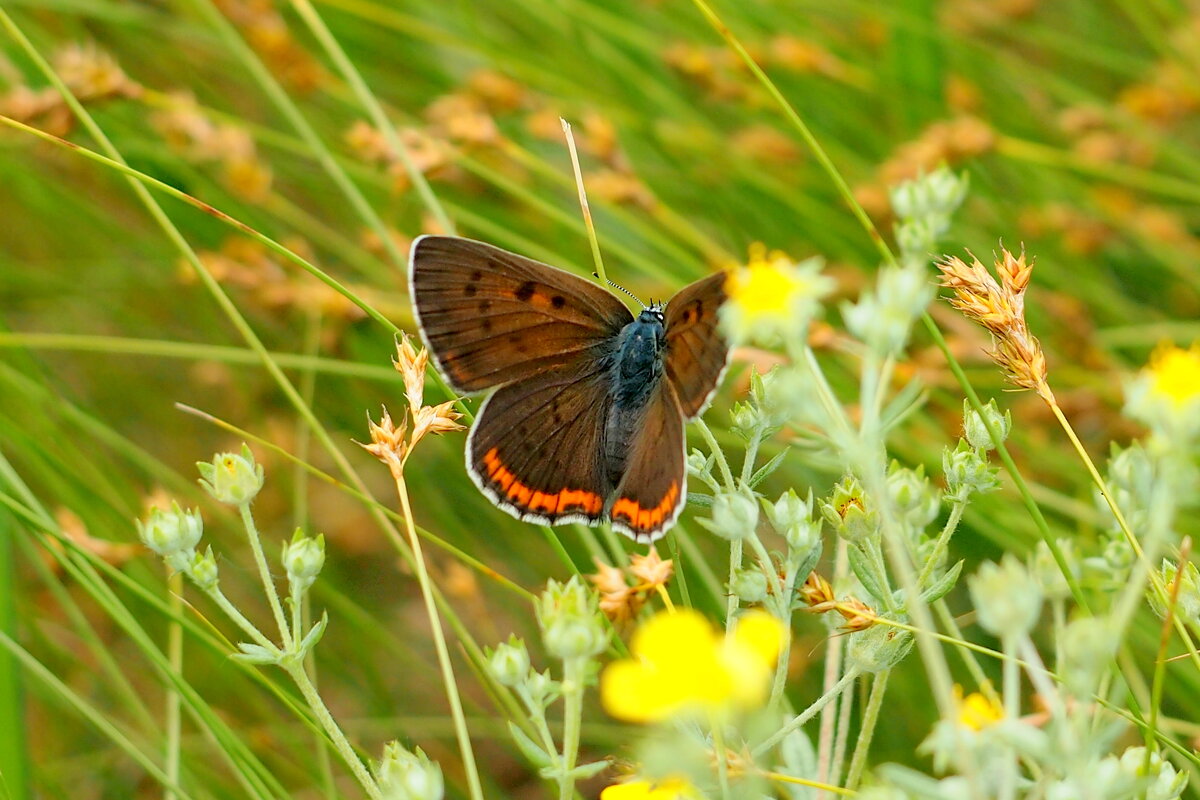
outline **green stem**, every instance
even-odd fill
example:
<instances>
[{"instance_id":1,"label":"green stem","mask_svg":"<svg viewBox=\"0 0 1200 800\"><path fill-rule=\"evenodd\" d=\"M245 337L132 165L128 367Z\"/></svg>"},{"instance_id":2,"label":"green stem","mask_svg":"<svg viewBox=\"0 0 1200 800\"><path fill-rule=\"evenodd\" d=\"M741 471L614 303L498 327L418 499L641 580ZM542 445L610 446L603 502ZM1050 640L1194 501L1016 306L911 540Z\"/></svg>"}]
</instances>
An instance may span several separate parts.
<instances>
[{"instance_id":1,"label":"green stem","mask_svg":"<svg viewBox=\"0 0 1200 800\"><path fill-rule=\"evenodd\" d=\"M949 518L940 533L929 558L923 567L917 579L917 584L921 589L925 587L947 547L949 542L957 527L967 506L966 502L955 502L951 507Z\"/></svg>"},{"instance_id":2,"label":"green stem","mask_svg":"<svg viewBox=\"0 0 1200 800\"><path fill-rule=\"evenodd\" d=\"M165 715L166 741L164 770L170 784L164 788L164 800L176 800L177 795L171 786L179 783L181 759L181 697L174 684L168 683L166 690ZM182 592L184 587L183 573L173 573L168 580L168 608L171 618L168 624L167 656L169 668L175 673L182 674L183 660L183 630L179 620L183 612Z\"/></svg>"},{"instance_id":3,"label":"green stem","mask_svg":"<svg viewBox=\"0 0 1200 800\"><path fill-rule=\"evenodd\" d=\"M741 567L743 559L743 540L734 538L730 543L730 554L726 606L726 616L725 621L727 638L733 635L733 622L739 608L740 599L733 589L738 571Z\"/></svg>"},{"instance_id":4,"label":"green stem","mask_svg":"<svg viewBox=\"0 0 1200 800\"><path fill-rule=\"evenodd\" d=\"M586 667L586 659L570 658L564 661L564 675L562 687L564 703L564 725L562 759L562 774L559 780L559 800L570 800L574 792L574 777L572 773L576 765L580 743L582 720L582 708L584 692L584 671Z\"/></svg>"},{"instance_id":5,"label":"green stem","mask_svg":"<svg viewBox=\"0 0 1200 800\"><path fill-rule=\"evenodd\" d=\"M888 668L874 674L870 694L865 708L859 736L852 756L845 784L847 789L856 790L866 763L867 756L878 720L880 711L890 675L892 669Z\"/></svg>"},{"instance_id":6,"label":"green stem","mask_svg":"<svg viewBox=\"0 0 1200 800\"><path fill-rule=\"evenodd\" d=\"M261 544L261 540L248 503L237 506L245 527L252 551L269 604L280 632L282 644L285 651L291 651L293 647L293 633L289 626Z\"/></svg>"},{"instance_id":7,"label":"green stem","mask_svg":"<svg viewBox=\"0 0 1200 800\"><path fill-rule=\"evenodd\" d=\"M383 795L375 781L362 762L329 711L306 672L302 662L290 658L281 665L297 685L321 727L325 731L334 747L372 800L383 800Z\"/></svg>"},{"instance_id":8,"label":"green stem","mask_svg":"<svg viewBox=\"0 0 1200 800\"><path fill-rule=\"evenodd\" d=\"M430 624L436 652L462 758L471 800L482 800L483 796L477 767L446 642L437 607L434 601L430 579L424 559L420 541L416 531L406 484L402 470L396 469L393 474L400 499L414 565Z\"/></svg>"},{"instance_id":9,"label":"green stem","mask_svg":"<svg viewBox=\"0 0 1200 800\"><path fill-rule=\"evenodd\" d=\"M1016 720L1020 717L1020 667L1017 661L1017 637L1010 635L1003 637L1002 651L1009 657L1002 663L1002 694L1005 719ZM1018 775L1018 762L1015 751L1008 747L1010 757L1002 774L998 795L1001 800L1012 800L1016 794Z\"/></svg>"},{"instance_id":10,"label":"green stem","mask_svg":"<svg viewBox=\"0 0 1200 800\"><path fill-rule=\"evenodd\" d=\"M801 727L848 687L859 674L858 670L851 668L833 686L805 710L783 725L773 734L753 749L752 754L754 758L758 758L767 753L791 733Z\"/></svg>"},{"instance_id":11,"label":"green stem","mask_svg":"<svg viewBox=\"0 0 1200 800\"><path fill-rule=\"evenodd\" d=\"M241 613L239 609L227 598L219 587L215 586L204 591L230 619L257 644L275 655L280 655L279 649L275 644Z\"/></svg>"}]
</instances>

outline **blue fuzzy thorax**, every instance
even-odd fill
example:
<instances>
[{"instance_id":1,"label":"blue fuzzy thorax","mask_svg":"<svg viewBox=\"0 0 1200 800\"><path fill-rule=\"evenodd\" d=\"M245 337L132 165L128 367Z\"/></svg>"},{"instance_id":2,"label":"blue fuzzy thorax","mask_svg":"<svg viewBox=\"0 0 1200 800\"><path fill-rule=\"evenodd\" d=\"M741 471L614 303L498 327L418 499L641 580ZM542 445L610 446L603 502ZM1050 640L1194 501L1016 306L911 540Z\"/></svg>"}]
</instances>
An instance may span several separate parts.
<instances>
[{"instance_id":1,"label":"blue fuzzy thorax","mask_svg":"<svg viewBox=\"0 0 1200 800\"><path fill-rule=\"evenodd\" d=\"M639 409L644 405L661 378L663 370L663 349L665 345L665 330L663 314L659 306L652 306L641 312L636 320L626 325L619 334L612 371L614 404L621 409Z\"/></svg>"}]
</instances>

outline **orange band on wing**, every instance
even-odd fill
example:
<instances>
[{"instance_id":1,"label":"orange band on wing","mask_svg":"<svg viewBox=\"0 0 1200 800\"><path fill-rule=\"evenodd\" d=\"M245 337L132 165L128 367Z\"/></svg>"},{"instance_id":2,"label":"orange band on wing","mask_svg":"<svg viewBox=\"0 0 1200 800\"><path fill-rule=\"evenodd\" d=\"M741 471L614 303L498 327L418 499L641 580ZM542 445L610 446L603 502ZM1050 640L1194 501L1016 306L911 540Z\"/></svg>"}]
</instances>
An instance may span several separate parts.
<instances>
[{"instance_id":1,"label":"orange band on wing","mask_svg":"<svg viewBox=\"0 0 1200 800\"><path fill-rule=\"evenodd\" d=\"M657 506L650 508L644 508L637 502L629 498L623 497L617 499L612 508L611 515L614 520L621 520L633 529L641 531L649 531L661 526L665 518L672 512L679 497L678 483L673 481L665 496Z\"/></svg>"},{"instance_id":2,"label":"orange band on wing","mask_svg":"<svg viewBox=\"0 0 1200 800\"><path fill-rule=\"evenodd\" d=\"M598 516L603 506L603 500L598 494L582 489L565 489L555 492L546 492L532 489L518 480L499 458L497 448L492 448L483 456L483 464L488 478L499 490L506 502L532 513L562 515L581 512L591 516Z\"/></svg>"}]
</instances>

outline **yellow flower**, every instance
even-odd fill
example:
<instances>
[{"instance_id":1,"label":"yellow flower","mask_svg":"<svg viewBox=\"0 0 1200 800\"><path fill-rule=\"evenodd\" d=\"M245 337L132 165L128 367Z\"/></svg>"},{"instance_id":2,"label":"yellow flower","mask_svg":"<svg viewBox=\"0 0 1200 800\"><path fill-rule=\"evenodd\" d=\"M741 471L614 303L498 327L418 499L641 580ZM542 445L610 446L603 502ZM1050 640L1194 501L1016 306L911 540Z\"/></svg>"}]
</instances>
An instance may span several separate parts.
<instances>
[{"instance_id":1,"label":"yellow flower","mask_svg":"<svg viewBox=\"0 0 1200 800\"><path fill-rule=\"evenodd\" d=\"M729 301L721 309L722 321L726 335L734 342L754 342L769 345L803 337L809 322L817 310L819 300L831 290L832 282L819 273L820 265L816 259L794 264L784 253L777 251L768 252L760 243L751 247L749 262L745 266L732 270L726 285Z\"/></svg>"},{"instance_id":2,"label":"yellow flower","mask_svg":"<svg viewBox=\"0 0 1200 800\"><path fill-rule=\"evenodd\" d=\"M715 629L705 617L690 609L671 613L659 613L642 625L635 633L631 643L632 658L614 662L605 669L600 681L601 701L611 716L633 722L656 722L681 714L697 713L720 714L734 710L754 708L765 701L773 667L785 633L781 624L764 611L752 611L740 618L731 637Z\"/></svg>"},{"instance_id":3,"label":"yellow flower","mask_svg":"<svg viewBox=\"0 0 1200 800\"><path fill-rule=\"evenodd\" d=\"M1200 342L1188 350L1172 346L1159 347L1152 356L1147 369L1151 377L1154 393L1168 400L1177 407L1192 402L1200 398Z\"/></svg>"},{"instance_id":4,"label":"yellow flower","mask_svg":"<svg viewBox=\"0 0 1200 800\"><path fill-rule=\"evenodd\" d=\"M1126 413L1169 440L1191 440L1200 435L1200 343L1195 343L1189 350L1167 344L1156 349L1149 362L1127 386Z\"/></svg>"},{"instance_id":5,"label":"yellow flower","mask_svg":"<svg viewBox=\"0 0 1200 800\"><path fill-rule=\"evenodd\" d=\"M976 732L1002 720L1004 716L1003 710L999 704L980 693L972 693L964 698L962 692L962 687L956 684L953 691L954 702L958 710L958 723L962 726Z\"/></svg>"},{"instance_id":6,"label":"yellow flower","mask_svg":"<svg viewBox=\"0 0 1200 800\"><path fill-rule=\"evenodd\" d=\"M600 800L702 800L703 796L690 782L683 778L671 777L658 781L638 780L609 786L601 792Z\"/></svg>"}]
</instances>

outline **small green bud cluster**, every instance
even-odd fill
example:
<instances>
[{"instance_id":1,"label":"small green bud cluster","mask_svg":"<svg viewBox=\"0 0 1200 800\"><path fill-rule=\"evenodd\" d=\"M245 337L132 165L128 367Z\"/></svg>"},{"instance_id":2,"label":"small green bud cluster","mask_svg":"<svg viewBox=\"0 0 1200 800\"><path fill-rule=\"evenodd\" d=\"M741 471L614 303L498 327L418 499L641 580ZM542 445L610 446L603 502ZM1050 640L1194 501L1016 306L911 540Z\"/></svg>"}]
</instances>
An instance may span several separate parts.
<instances>
[{"instance_id":1,"label":"small green bud cluster","mask_svg":"<svg viewBox=\"0 0 1200 800\"><path fill-rule=\"evenodd\" d=\"M881 534L881 523L879 513L874 509L857 478L848 476L834 486L831 496L821 504L821 512L839 537L852 544L862 546L879 542Z\"/></svg>"},{"instance_id":2,"label":"small green bud cluster","mask_svg":"<svg viewBox=\"0 0 1200 800\"><path fill-rule=\"evenodd\" d=\"M949 231L951 217L964 201L969 187L967 174L958 176L944 166L899 185L890 190L891 204L899 221L896 227L896 238L902 254L907 258L925 258L937 248L938 240Z\"/></svg>"},{"instance_id":3,"label":"small green bud cluster","mask_svg":"<svg viewBox=\"0 0 1200 800\"><path fill-rule=\"evenodd\" d=\"M1185 624L1192 627L1200 625L1200 569L1191 561L1184 562L1180 571L1176 562L1163 558L1158 577L1163 586L1170 587L1168 594L1176 593L1176 601L1173 613ZM1155 612L1162 618L1166 618L1166 608L1157 592L1152 590L1147 592L1147 596ZM1172 587L1177 580L1179 584L1178 589Z\"/></svg>"},{"instance_id":4,"label":"small green bud cluster","mask_svg":"<svg viewBox=\"0 0 1200 800\"><path fill-rule=\"evenodd\" d=\"M538 601L536 608L538 620L546 650L552 656L565 660L593 657L603 651L608 644L609 632L601 618L596 593L584 585L578 576L574 576L565 583L551 580Z\"/></svg>"},{"instance_id":5,"label":"small green bud cluster","mask_svg":"<svg viewBox=\"0 0 1200 800\"><path fill-rule=\"evenodd\" d=\"M385 746L382 760L375 766L375 776L380 792L385 800L442 800L444 793L444 777L438 764L430 760L419 747L413 752L404 748L395 740Z\"/></svg>"},{"instance_id":6,"label":"small green bud cluster","mask_svg":"<svg viewBox=\"0 0 1200 800\"><path fill-rule=\"evenodd\" d=\"M325 543L323 534L313 537L307 537L301 529L296 529L291 540L283 542L281 560L290 583L295 591L304 592L314 583L324 564L325 558Z\"/></svg>"},{"instance_id":7,"label":"small green bud cluster","mask_svg":"<svg viewBox=\"0 0 1200 800\"><path fill-rule=\"evenodd\" d=\"M697 523L721 537L731 541L743 539L754 534L758 525L759 505L752 492L746 486L735 490L719 489L713 499L710 519L698 519Z\"/></svg>"},{"instance_id":8,"label":"small green bud cluster","mask_svg":"<svg viewBox=\"0 0 1200 800\"><path fill-rule=\"evenodd\" d=\"M905 348L913 326L935 295L935 289L924 262L914 262L909 265L898 267L885 267L879 271L875 290L864 291L857 303L843 303L841 310L847 329L877 355L883 357L894 355Z\"/></svg>"},{"instance_id":9,"label":"small green bud cluster","mask_svg":"<svg viewBox=\"0 0 1200 800\"><path fill-rule=\"evenodd\" d=\"M1013 554L1006 554L999 564L987 561L967 580L970 593L981 627L1000 638L1019 637L1028 634L1038 619L1043 601L1043 594L1039 582Z\"/></svg>"},{"instance_id":10,"label":"small green bud cluster","mask_svg":"<svg viewBox=\"0 0 1200 800\"><path fill-rule=\"evenodd\" d=\"M175 572L186 572L195 558L195 549L201 539L203 531L203 521L197 508L185 512L176 501L170 510L151 508L147 519L136 523L140 540L149 548L162 557Z\"/></svg>"},{"instance_id":11,"label":"small green bud cluster","mask_svg":"<svg viewBox=\"0 0 1200 800\"><path fill-rule=\"evenodd\" d=\"M254 457L247 445L243 443L241 453L222 453L215 455L211 462L198 462L197 467L202 477L200 484L219 502L237 506L249 504L262 488L264 481L263 467L255 463Z\"/></svg>"},{"instance_id":12,"label":"small green bud cluster","mask_svg":"<svg viewBox=\"0 0 1200 800\"><path fill-rule=\"evenodd\" d=\"M938 515L941 504L940 492L929 482L924 473L924 465L920 465L915 469L903 468L898 461L892 461L887 476L887 487L893 510L914 535L921 533Z\"/></svg>"}]
</instances>

